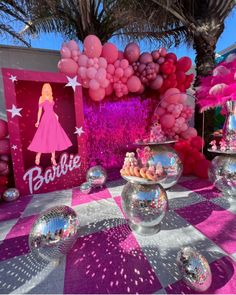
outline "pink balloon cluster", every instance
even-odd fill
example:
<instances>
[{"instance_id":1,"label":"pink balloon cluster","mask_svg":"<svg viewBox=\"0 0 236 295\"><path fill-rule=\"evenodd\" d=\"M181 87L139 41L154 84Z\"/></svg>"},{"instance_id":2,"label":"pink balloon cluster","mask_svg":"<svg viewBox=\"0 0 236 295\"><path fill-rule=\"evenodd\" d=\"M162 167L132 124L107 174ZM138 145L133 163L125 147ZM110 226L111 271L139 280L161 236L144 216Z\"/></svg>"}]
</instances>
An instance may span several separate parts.
<instances>
[{"instance_id":1,"label":"pink balloon cluster","mask_svg":"<svg viewBox=\"0 0 236 295\"><path fill-rule=\"evenodd\" d=\"M157 94L164 93L167 89L175 87L182 92L186 90L190 85L193 79L193 74L187 75L186 72L192 67L191 59L184 57L178 60L174 53L167 53L166 48L161 48L150 53L147 52L140 54L140 49L138 45L134 43L129 43L125 48L124 52L118 50L116 46L109 42L102 45L99 39L93 35L88 35L83 42L83 52L81 53L78 46L74 40L68 42L63 44L61 50L61 59L58 64L59 70L67 75L72 76L78 74L81 78L83 87L88 88L90 97L96 101L102 100L106 95L110 95L114 92L117 97L121 97L128 94L129 92L141 94L147 87L158 91Z\"/></svg>"},{"instance_id":2,"label":"pink balloon cluster","mask_svg":"<svg viewBox=\"0 0 236 295\"><path fill-rule=\"evenodd\" d=\"M193 128L188 126L188 122L193 114L193 107L186 104L187 100L187 96L185 93L181 93L178 88L169 88L163 95L160 103L157 107L154 113L153 122L157 121L160 122L163 131L167 138L176 138L176 139L180 138L187 139L193 136L197 136L197 131Z\"/></svg>"}]
</instances>

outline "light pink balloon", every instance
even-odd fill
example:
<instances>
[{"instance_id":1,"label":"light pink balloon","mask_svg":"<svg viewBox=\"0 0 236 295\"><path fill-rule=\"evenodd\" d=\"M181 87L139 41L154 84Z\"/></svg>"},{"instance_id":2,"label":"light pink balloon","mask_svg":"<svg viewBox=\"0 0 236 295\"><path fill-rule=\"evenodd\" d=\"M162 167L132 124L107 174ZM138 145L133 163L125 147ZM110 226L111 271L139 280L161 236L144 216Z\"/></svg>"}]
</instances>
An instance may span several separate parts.
<instances>
[{"instance_id":1,"label":"light pink balloon","mask_svg":"<svg viewBox=\"0 0 236 295\"><path fill-rule=\"evenodd\" d=\"M102 52L101 56L105 58L106 59L108 63L114 63L118 58L118 51L117 47L113 44L109 42L108 42L103 45Z\"/></svg>"},{"instance_id":2,"label":"light pink balloon","mask_svg":"<svg viewBox=\"0 0 236 295\"><path fill-rule=\"evenodd\" d=\"M79 50L72 50L72 57L75 57L80 55L80 54Z\"/></svg>"},{"instance_id":3,"label":"light pink balloon","mask_svg":"<svg viewBox=\"0 0 236 295\"><path fill-rule=\"evenodd\" d=\"M157 75L156 79L150 82L149 86L153 89L160 89L163 83L163 79L161 75Z\"/></svg>"},{"instance_id":4,"label":"light pink balloon","mask_svg":"<svg viewBox=\"0 0 236 295\"><path fill-rule=\"evenodd\" d=\"M89 88L89 84L90 80L86 78L82 80L82 86L85 88Z\"/></svg>"},{"instance_id":5,"label":"light pink balloon","mask_svg":"<svg viewBox=\"0 0 236 295\"><path fill-rule=\"evenodd\" d=\"M98 82L101 83L103 79L107 78L106 77L106 70L103 68L99 68L97 72L95 77Z\"/></svg>"},{"instance_id":6,"label":"light pink balloon","mask_svg":"<svg viewBox=\"0 0 236 295\"><path fill-rule=\"evenodd\" d=\"M67 46L71 51L76 50L77 51L78 50L79 52L79 48L78 45L74 40L70 40L67 44Z\"/></svg>"},{"instance_id":7,"label":"light pink balloon","mask_svg":"<svg viewBox=\"0 0 236 295\"><path fill-rule=\"evenodd\" d=\"M118 59L120 60L124 59L124 52L119 50L118 53Z\"/></svg>"},{"instance_id":8,"label":"light pink balloon","mask_svg":"<svg viewBox=\"0 0 236 295\"><path fill-rule=\"evenodd\" d=\"M173 127L175 123L175 119L173 115L169 114L165 114L163 115L162 115L160 119L160 124L161 122L162 127L167 128L171 128Z\"/></svg>"},{"instance_id":9,"label":"light pink balloon","mask_svg":"<svg viewBox=\"0 0 236 295\"><path fill-rule=\"evenodd\" d=\"M64 74L69 76L76 75L78 71L78 66L76 62L74 60L70 59L61 59L58 63L58 68L60 72L64 73Z\"/></svg>"},{"instance_id":10,"label":"light pink balloon","mask_svg":"<svg viewBox=\"0 0 236 295\"><path fill-rule=\"evenodd\" d=\"M141 86L141 82L139 78L136 76L132 76L128 79L127 84L128 90L131 92L138 92Z\"/></svg>"},{"instance_id":11,"label":"light pink balloon","mask_svg":"<svg viewBox=\"0 0 236 295\"><path fill-rule=\"evenodd\" d=\"M72 56L72 58L77 64L79 57L79 56Z\"/></svg>"},{"instance_id":12,"label":"light pink balloon","mask_svg":"<svg viewBox=\"0 0 236 295\"><path fill-rule=\"evenodd\" d=\"M60 51L61 57L64 58L71 58L71 53L70 49L64 46L63 46Z\"/></svg>"},{"instance_id":13,"label":"light pink balloon","mask_svg":"<svg viewBox=\"0 0 236 295\"><path fill-rule=\"evenodd\" d=\"M100 88L96 90L89 89L89 95L92 100L96 101L100 101L104 99L105 95L105 90L104 88Z\"/></svg>"},{"instance_id":14,"label":"light pink balloon","mask_svg":"<svg viewBox=\"0 0 236 295\"><path fill-rule=\"evenodd\" d=\"M115 73L115 68L113 64L108 64L107 68L107 72L112 75Z\"/></svg>"},{"instance_id":15,"label":"light pink balloon","mask_svg":"<svg viewBox=\"0 0 236 295\"><path fill-rule=\"evenodd\" d=\"M110 80L105 79L103 80L102 80L100 84L102 86L100 87L107 88L108 87L110 82L108 81Z\"/></svg>"},{"instance_id":16,"label":"light pink balloon","mask_svg":"<svg viewBox=\"0 0 236 295\"><path fill-rule=\"evenodd\" d=\"M151 54L147 52L145 52L141 54L139 58L140 63L146 64L149 63L153 62L153 59Z\"/></svg>"},{"instance_id":17,"label":"light pink balloon","mask_svg":"<svg viewBox=\"0 0 236 295\"><path fill-rule=\"evenodd\" d=\"M179 89L175 88L169 88L164 94L163 96L165 101L169 103L177 103L179 102L180 94L181 93Z\"/></svg>"},{"instance_id":18,"label":"light pink balloon","mask_svg":"<svg viewBox=\"0 0 236 295\"><path fill-rule=\"evenodd\" d=\"M94 67L90 67L88 68L86 73L88 78L93 79L94 79L97 72L97 71Z\"/></svg>"},{"instance_id":19,"label":"light pink balloon","mask_svg":"<svg viewBox=\"0 0 236 295\"><path fill-rule=\"evenodd\" d=\"M85 54L81 54L79 57L78 61L78 65L80 66L87 67L88 58Z\"/></svg>"},{"instance_id":20,"label":"light pink balloon","mask_svg":"<svg viewBox=\"0 0 236 295\"><path fill-rule=\"evenodd\" d=\"M89 88L93 90L96 90L100 88L100 84L96 81L98 80L93 79L91 80L90 80L89 84Z\"/></svg>"},{"instance_id":21,"label":"light pink balloon","mask_svg":"<svg viewBox=\"0 0 236 295\"><path fill-rule=\"evenodd\" d=\"M106 69L107 67L107 61L104 57L100 57L98 60L98 64L100 68L102 68Z\"/></svg>"},{"instance_id":22,"label":"light pink balloon","mask_svg":"<svg viewBox=\"0 0 236 295\"><path fill-rule=\"evenodd\" d=\"M134 72L132 66L130 66L124 70L124 76L127 77L127 78L132 76Z\"/></svg>"},{"instance_id":23,"label":"light pink balloon","mask_svg":"<svg viewBox=\"0 0 236 295\"><path fill-rule=\"evenodd\" d=\"M113 87L112 84L109 84L108 87L105 88L105 95L107 96L111 95L113 91Z\"/></svg>"},{"instance_id":24,"label":"light pink balloon","mask_svg":"<svg viewBox=\"0 0 236 295\"><path fill-rule=\"evenodd\" d=\"M93 66L94 64L94 59L90 58L89 57L87 64L89 66Z\"/></svg>"},{"instance_id":25,"label":"light pink balloon","mask_svg":"<svg viewBox=\"0 0 236 295\"><path fill-rule=\"evenodd\" d=\"M125 71L121 68L117 68L115 71L115 76L119 78L121 78L123 76L124 72Z\"/></svg>"},{"instance_id":26,"label":"light pink balloon","mask_svg":"<svg viewBox=\"0 0 236 295\"><path fill-rule=\"evenodd\" d=\"M114 64L115 68L119 68L120 66L120 60L116 60Z\"/></svg>"},{"instance_id":27,"label":"light pink balloon","mask_svg":"<svg viewBox=\"0 0 236 295\"><path fill-rule=\"evenodd\" d=\"M83 79L87 78L87 68L85 67L79 67L78 72L79 76Z\"/></svg>"},{"instance_id":28,"label":"light pink balloon","mask_svg":"<svg viewBox=\"0 0 236 295\"><path fill-rule=\"evenodd\" d=\"M140 50L139 46L135 43L130 43L125 47L124 54L125 58L131 63L136 62L139 58L140 54Z\"/></svg>"},{"instance_id":29,"label":"light pink balloon","mask_svg":"<svg viewBox=\"0 0 236 295\"><path fill-rule=\"evenodd\" d=\"M120 62L120 66L123 70L124 69L128 68L129 64L129 63L127 59L122 59Z\"/></svg>"},{"instance_id":30,"label":"light pink balloon","mask_svg":"<svg viewBox=\"0 0 236 295\"><path fill-rule=\"evenodd\" d=\"M96 57L100 57L100 56L102 52L102 46L101 42L97 36L93 35L88 35L84 40L83 44L84 46L84 52L88 57L92 57L92 58Z\"/></svg>"},{"instance_id":31,"label":"light pink balloon","mask_svg":"<svg viewBox=\"0 0 236 295\"><path fill-rule=\"evenodd\" d=\"M162 47L162 48L159 49L159 52L162 57L165 57L167 53L167 50L166 49Z\"/></svg>"}]
</instances>

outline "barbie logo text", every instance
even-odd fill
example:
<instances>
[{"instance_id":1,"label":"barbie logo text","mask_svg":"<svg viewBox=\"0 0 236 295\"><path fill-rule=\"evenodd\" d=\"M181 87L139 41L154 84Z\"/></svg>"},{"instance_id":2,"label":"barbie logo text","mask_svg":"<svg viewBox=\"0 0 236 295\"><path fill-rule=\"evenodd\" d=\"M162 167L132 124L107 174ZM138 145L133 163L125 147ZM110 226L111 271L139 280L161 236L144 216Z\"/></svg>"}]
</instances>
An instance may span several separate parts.
<instances>
[{"instance_id":1,"label":"barbie logo text","mask_svg":"<svg viewBox=\"0 0 236 295\"><path fill-rule=\"evenodd\" d=\"M57 166L53 166L47 169L46 170L44 174L42 174L42 170L41 168L36 166L37 167L32 168L25 173L23 177L24 182L28 180L30 193L32 194L40 189L40 188L44 183L47 184L54 181L56 179L54 178L59 178L63 175L66 175L68 171L71 171L80 167L81 166L80 157L81 156L75 155L77 156L70 155L70 156L66 153L64 153L61 157L59 162Z\"/></svg>"}]
</instances>

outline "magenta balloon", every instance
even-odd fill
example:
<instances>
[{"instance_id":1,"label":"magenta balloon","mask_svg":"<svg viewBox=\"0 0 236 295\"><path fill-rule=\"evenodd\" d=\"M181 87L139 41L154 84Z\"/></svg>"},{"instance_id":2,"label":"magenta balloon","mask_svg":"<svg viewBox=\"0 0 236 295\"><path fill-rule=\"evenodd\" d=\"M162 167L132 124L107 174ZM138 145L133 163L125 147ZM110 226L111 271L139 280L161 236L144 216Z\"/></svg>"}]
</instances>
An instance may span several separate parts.
<instances>
[{"instance_id":1,"label":"magenta balloon","mask_svg":"<svg viewBox=\"0 0 236 295\"><path fill-rule=\"evenodd\" d=\"M90 67L88 68L86 73L88 78L93 79L94 79L97 72L97 71L94 67Z\"/></svg>"},{"instance_id":2,"label":"magenta balloon","mask_svg":"<svg viewBox=\"0 0 236 295\"><path fill-rule=\"evenodd\" d=\"M159 52L162 57L165 57L167 54L167 50L163 47L159 49Z\"/></svg>"},{"instance_id":3,"label":"magenta balloon","mask_svg":"<svg viewBox=\"0 0 236 295\"><path fill-rule=\"evenodd\" d=\"M81 67L83 66L79 67L78 71L78 75L83 79L87 78L87 68L85 67Z\"/></svg>"},{"instance_id":4,"label":"magenta balloon","mask_svg":"<svg viewBox=\"0 0 236 295\"><path fill-rule=\"evenodd\" d=\"M120 66L120 60L116 60L114 64L115 68L119 68Z\"/></svg>"},{"instance_id":5,"label":"magenta balloon","mask_svg":"<svg viewBox=\"0 0 236 295\"><path fill-rule=\"evenodd\" d=\"M132 76L134 72L132 66L130 66L124 70L124 76L127 77L127 78Z\"/></svg>"},{"instance_id":6,"label":"magenta balloon","mask_svg":"<svg viewBox=\"0 0 236 295\"><path fill-rule=\"evenodd\" d=\"M103 68L99 68L97 72L95 77L98 82L101 83L102 80L106 78L106 70Z\"/></svg>"},{"instance_id":7,"label":"magenta balloon","mask_svg":"<svg viewBox=\"0 0 236 295\"><path fill-rule=\"evenodd\" d=\"M6 137L7 135L8 137L8 127L7 122L1 119L0 120L0 139L2 139Z\"/></svg>"},{"instance_id":8,"label":"magenta balloon","mask_svg":"<svg viewBox=\"0 0 236 295\"><path fill-rule=\"evenodd\" d=\"M69 48L64 46L63 46L60 51L61 57L64 58L71 58L71 52Z\"/></svg>"},{"instance_id":9,"label":"magenta balloon","mask_svg":"<svg viewBox=\"0 0 236 295\"><path fill-rule=\"evenodd\" d=\"M10 154L10 146L9 139L4 138L6 139L1 139L0 142L0 155L9 154Z\"/></svg>"},{"instance_id":10,"label":"magenta balloon","mask_svg":"<svg viewBox=\"0 0 236 295\"><path fill-rule=\"evenodd\" d=\"M175 119L173 115L169 114L166 114L162 115L160 119L160 124L161 122L162 127L169 129L173 127L175 123Z\"/></svg>"},{"instance_id":11,"label":"magenta balloon","mask_svg":"<svg viewBox=\"0 0 236 295\"><path fill-rule=\"evenodd\" d=\"M88 57L86 55L82 54L79 56L78 63L79 66L87 67L88 59Z\"/></svg>"},{"instance_id":12,"label":"magenta balloon","mask_svg":"<svg viewBox=\"0 0 236 295\"><path fill-rule=\"evenodd\" d=\"M115 68L113 64L108 64L107 68L107 72L112 75L115 73Z\"/></svg>"},{"instance_id":13,"label":"magenta balloon","mask_svg":"<svg viewBox=\"0 0 236 295\"><path fill-rule=\"evenodd\" d=\"M145 91L145 87L142 83L139 90L137 93L137 94L141 94Z\"/></svg>"},{"instance_id":14,"label":"magenta balloon","mask_svg":"<svg viewBox=\"0 0 236 295\"><path fill-rule=\"evenodd\" d=\"M131 63L136 62L139 58L140 54L140 50L139 46L135 43L130 43L125 47L124 54L125 58Z\"/></svg>"},{"instance_id":15,"label":"magenta balloon","mask_svg":"<svg viewBox=\"0 0 236 295\"><path fill-rule=\"evenodd\" d=\"M155 51L151 51L153 52L151 53L154 61L156 61L160 56L160 54L158 50L153 50Z\"/></svg>"},{"instance_id":16,"label":"magenta balloon","mask_svg":"<svg viewBox=\"0 0 236 295\"><path fill-rule=\"evenodd\" d=\"M102 52L102 46L101 42L97 36L93 35L88 35L84 40L83 44L84 46L84 52L88 57L92 57L92 58L96 57L100 57L100 56Z\"/></svg>"},{"instance_id":17,"label":"magenta balloon","mask_svg":"<svg viewBox=\"0 0 236 295\"><path fill-rule=\"evenodd\" d=\"M185 74L183 71L176 71L175 75L176 73L176 79L179 84L181 84L185 82L186 75Z\"/></svg>"},{"instance_id":18,"label":"magenta balloon","mask_svg":"<svg viewBox=\"0 0 236 295\"><path fill-rule=\"evenodd\" d=\"M119 78L121 78L123 76L124 72L124 70L120 67L121 68L117 68L115 71L115 76Z\"/></svg>"},{"instance_id":19,"label":"magenta balloon","mask_svg":"<svg viewBox=\"0 0 236 295\"><path fill-rule=\"evenodd\" d=\"M121 82L125 84L127 83L128 78L124 76L121 78Z\"/></svg>"},{"instance_id":20,"label":"magenta balloon","mask_svg":"<svg viewBox=\"0 0 236 295\"><path fill-rule=\"evenodd\" d=\"M163 64L165 62L165 58L163 57L161 57L157 60L158 64Z\"/></svg>"},{"instance_id":21,"label":"magenta balloon","mask_svg":"<svg viewBox=\"0 0 236 295\"><path fill-rule=\"evenodd\" d=\"M158 107L156 111L156 114L160 116L163 116L161 115L165 114L166 110L164 108L160 107Z\"/></svg>"},{"instance_id":22,"label":"magenta balloon","mask_svg":"<svg viewBox=\"0 0 236 295\"><path fill-rule=\"evenodd\" d=\"M102 101L100 100L104 99L105 95L105 90L104 88L100 88L96 90L89 89L89 95L92 100L97 101Z\"/></svg>"},{"instance_id":23,"label":"magenta balloon","mask_svg":"<svg viewBox=\"0 0 236 295\"><path fill-rule=\"evenodd\" d=\"M118 59L120 60L124 59L124 52L119 50L118 53Z\"/></svg>"},{"instance_id":24,"label":"magenta balloon","mask_svg":"<svg viewBox=\"0 0 236 295\"><path fill-rule=\"evenodd\" d=\"M186 56L181 58L177 61L176 69L177 67L177 70L185 72L189 71L192 65L192 62L190 58Z\"/></svg>"},{"instance_id":25,"label":"magenta balloon","mask_svg":"<svg viewBox=\"0 0 236 295\"><path fill-rule=\"evenodd\" d=\"M175 62L177 62L177 57L174 53L170 52L171 53L166 53L168 54L164 57L167 59L170 59L174 61Z\"/></svg>"},{"instance_id":26,"label":"magenta balloon","mask_svg":"<svg viewBox=\"0 0 236 295\"><path fill-rule=\"evenodd\" d=\"M106 59L108 63L114 63L118 58L118 51L117 47L113 44L109 42L108 42L103 45L102 52L101 56L105 58Z\"/></svg>"},{"instance_id":27,"label":"magenta balloon","mask_svg":"<svg viewBox=\"0 0 236 295\"><path fill-rule=\"evenodd\" d=\"M141 86L141 82L139 78L135 76L131 76L127 81L127 86L129 91L132 92L138 92Z\"/></svg>"},{"instance_id":28,"label":"magenta balloon","mask_svg":"<svg viewBox=\"0 0 236 295\"><path fill-rule=\"evenodd\" d=\"M151 54L147 52L145 52L141 54L139 59L140 63L146 64L154 61L153 60L153 59Z\"/></svg>"},{"instance_id":29,"label":"magenta balloon","mask_svg":"<svg viewBox=\"0 0 236 295\"><path fill-rule=\"evenodd\" d=\"M157 75L156 79L150 82L150 84L149 84L152 89L160 89L163 84L163 79L161 75Z\"/></svg>"},{"instance_id":30,"label":"magenta balloon","mask_svg":"<svg viewBox=\"0 0 236 295\"><path fill-rule=\"evenodd\" d=\"M129 64L129 63L127 59L122 59L120 62L120 66L123 70L124 69L128 68Z\"/></svg>"},{"instance_id":31,"label":"magenta balloon","mask_svg":"<svg viewBox=\"0 0 236 295\"><path fill-rule=\"evenodd\" d=\"M91 80L90 80L89 84L89 88L93 90L96 90L100 88L100 84L96 81L98 80L93 79Z\"/></svg>"},{"instance_id":32,"label":"magenta balloon","mask_svg":"<svg viewBox=\"0 0 236 295\"><path fill-rule=\"evenodd\" d=\"M141 73L145 70L146 66L146 64L142 63L138 66L138 72Z\"/></svg>"},{"instance_id":33,"label":"magenta balloon","mask_svg":"<svg viewBox=\"0 0 236 295\"><path fill-rule=\"evenodd\" d=\"M64 73L64 74L69 76L74 75L76 75L78 71L78 67L77 63L73 60L71 59L61 59L58 64L58 68L60 72Z\"/></svg>"},{"instance_id":34,"label":"magenta balloon","mask_svg":"<svg viewBox=\"0 0 236 295\"><path fill-rule=\"evenodd\" d=\"M73 40L71 40L66 44L68 48L72 51L75 50L79 50L78 44Z\"/></svg>"}]
</instances>

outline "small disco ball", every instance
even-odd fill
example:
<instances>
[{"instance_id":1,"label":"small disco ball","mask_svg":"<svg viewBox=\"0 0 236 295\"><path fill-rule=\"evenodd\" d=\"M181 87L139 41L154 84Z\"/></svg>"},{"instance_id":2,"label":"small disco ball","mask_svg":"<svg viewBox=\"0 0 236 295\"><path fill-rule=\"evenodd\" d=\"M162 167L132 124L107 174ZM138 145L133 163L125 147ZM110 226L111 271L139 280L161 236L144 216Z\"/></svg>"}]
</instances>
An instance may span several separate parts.
<instances>
[{"instance_id":1,"label":"small disco ball","mask_svg":"<svg viewBox=\"0 0 236 295\"><path fill-rule=\"evenodd\" d=\"M89 194L91 192L92 186L91 188L91 183L89 182L85 182L81 184L79 188L82 193L85 194Z\"/></svg>"},{"instance_id":2,"label":"small disco ball","mask_svg":"<svg viewBox=\"0 0 236 295\"><path fill-rule=\"evenodd\" d=\"M189 287L198 292L204 292L210 287L212 280L212 276L210 267L205 257L201 255L201 254L190 247L185 247L178 252L177 257L177 264L183 276L184 281Z\"/></svg>"},{"instance_id":3,"label":"small disco ball","mask_svg":"<svg viewBox=\"0 0 236 295\"><path fill-rule=\"evenodd\" d=\"M67 254L70 250L74 244L77 238L78 225L78 218L76 212L72 208L62 205L64 206L56 206L52 208L41 214L32 227L29 237L29 246L32 252L40 256L45 259L49 260L53 260L58 259Z\"/></svg>"},{"instance_id":4,"label":"small disco ball","mask_svg":"<svg viewBox=\"0 0 236 295\"><path fill-rule=\"evenodd\" d=\"M87 172L86 178L89 183L94 187L99 186L103 186L105 183L107 179L107 173L105 169L101 166L99 165L97 166L91 167Z\"/></svg>"},{"instance_id":5,"label":"small disco ball","mask_svg":"<svg viewBox=\"0 0 236 295\"><path fill-rule=\"evenodd\" d=\"M3 192L2 199L7 202L12 202L18 199L20 195L19 190L15 188L11 188L7 189L4 193Z\"/></svg>"},{"instance_id":6,"label":"small disco ball","mask_svg":"<svg viewBox=\"0 0 236 295\"><path fill-rule=\"evenodd\" d=\"M129 222L131 229L142 235L151 235L157 233L160 229L160 224L164 217L168 209L168 202L167 195L164 188L158 184L148 185L144 185L127 182L124 187L121 195L122 197L122 207L125 214Z\"/></svg>"}]
</instances>

